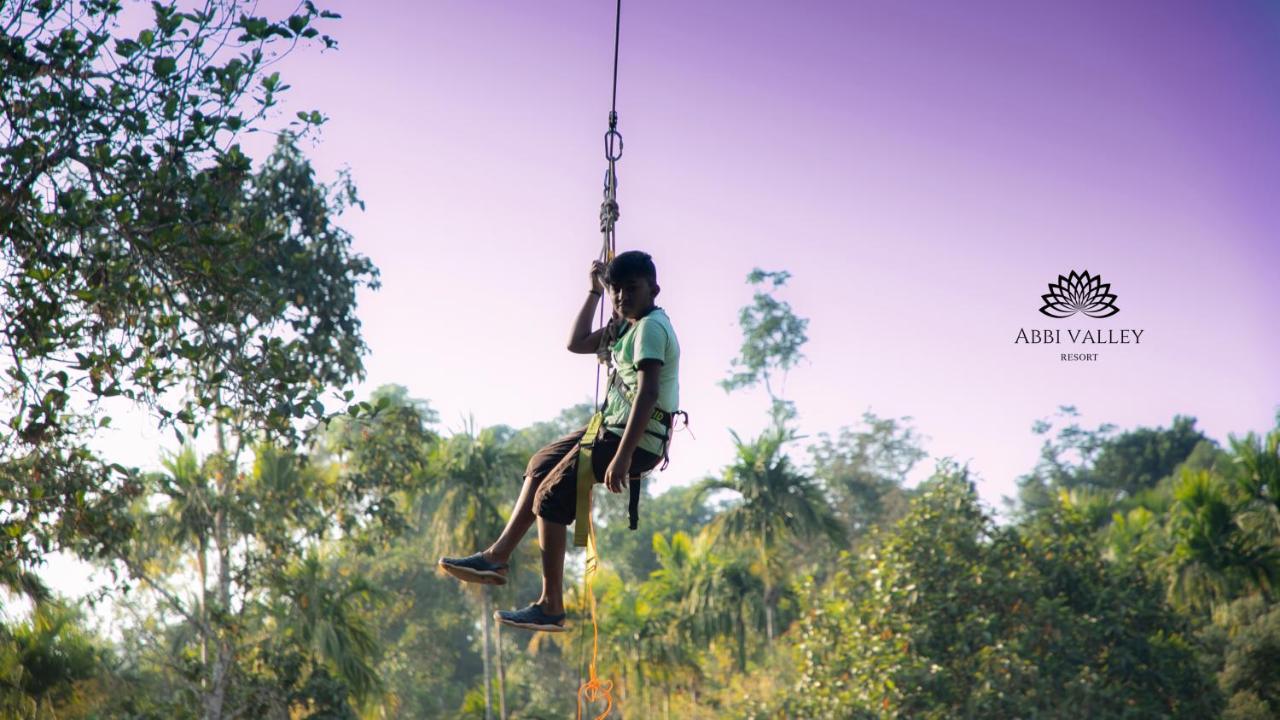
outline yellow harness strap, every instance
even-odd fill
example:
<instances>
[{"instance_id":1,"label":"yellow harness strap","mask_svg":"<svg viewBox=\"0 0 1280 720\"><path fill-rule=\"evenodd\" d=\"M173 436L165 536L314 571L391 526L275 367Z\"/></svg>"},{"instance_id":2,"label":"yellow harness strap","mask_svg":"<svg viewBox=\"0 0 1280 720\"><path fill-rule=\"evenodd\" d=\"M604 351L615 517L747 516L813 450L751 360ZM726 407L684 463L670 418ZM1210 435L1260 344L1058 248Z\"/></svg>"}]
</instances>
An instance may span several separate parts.
<instances>
[{"instance_id":1,"label":"yellow harness strap","mask_svg":"<svg viewBox=\"0 0 1280 720\"><path fill-rule=\"evenodd\" d=\"M595 481L592 460L592 451L604 419L603 412L597 411L592 417L579 443L577 464L576 499L576 511L574 541L575 547L587 547L591 529L591 495Z\"/></svg>"}]
</instances>

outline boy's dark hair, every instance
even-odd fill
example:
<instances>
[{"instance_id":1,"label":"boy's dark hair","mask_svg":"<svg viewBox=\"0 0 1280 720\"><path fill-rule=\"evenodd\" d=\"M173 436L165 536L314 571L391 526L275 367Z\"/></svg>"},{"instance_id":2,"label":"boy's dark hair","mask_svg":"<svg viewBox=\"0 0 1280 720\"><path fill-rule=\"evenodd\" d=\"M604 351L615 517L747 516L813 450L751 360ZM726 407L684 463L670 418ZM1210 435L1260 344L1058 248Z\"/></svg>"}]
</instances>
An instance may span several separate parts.
<instances>
[{"instance_id":1,"label":"boy's dark hair","mask_svg":"<svg viewBox=\"0 0 1280 720\"><path fill-rule=\"evenodd\" d=\"M635 277L641 277L647 279L651 285L657 285L656 268L650 255L641 251L633 250L618 254L609 264L605 276L605 282L612 287L616 287Z\"/></svg>"}]
</instances>

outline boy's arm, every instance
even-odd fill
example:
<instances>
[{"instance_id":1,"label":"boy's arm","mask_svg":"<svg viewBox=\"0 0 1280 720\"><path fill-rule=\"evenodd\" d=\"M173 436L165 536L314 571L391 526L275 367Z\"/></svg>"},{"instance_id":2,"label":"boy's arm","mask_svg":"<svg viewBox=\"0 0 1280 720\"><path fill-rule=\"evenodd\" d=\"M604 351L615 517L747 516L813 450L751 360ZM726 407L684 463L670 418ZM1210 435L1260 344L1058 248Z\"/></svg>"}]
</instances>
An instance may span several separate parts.
<instances>
[{"instance_id":1,"label":"boy's arm","mask_svg":"<svg viewBox=\"0 0 1280 720\"><path fill-rule=\"evenodd\" d=\"M591 288L574 322L567 347L570 352L581 354L595 353L598 348L601 336L604 332L604 328L591 332L592 318L603 293L603 285L600 280L604 265L599 260L593 262L590 276Z\"/></svg>"},{"instance_id":2,"label":"boy's arm","mask_svg":"<svg viewBox=\"0 0 1280 720\"><path fill-rule=\"evenodd\" d=\"M604 480L607 487L611 492L620 492L627 484L627 475L636 449L648 426L648 422L657 403L660 386L660 372L663 362L656 359L645 359L638 362L638 389L618 449L606 472Z\"/></svg>"},{"instance_id":3,"label":"boy's arm","mask_svg":"<svg viewBox=\"0 0 1280 720\"><path fill-rule=\"evenodd\" d=\"M567 348L570 352L578 354L591 354L596 352L605 328L591 332L592 317L595 313L600 298L599 294L589 293L586 298L573 326Z\"/></svg>"}]
</instances>

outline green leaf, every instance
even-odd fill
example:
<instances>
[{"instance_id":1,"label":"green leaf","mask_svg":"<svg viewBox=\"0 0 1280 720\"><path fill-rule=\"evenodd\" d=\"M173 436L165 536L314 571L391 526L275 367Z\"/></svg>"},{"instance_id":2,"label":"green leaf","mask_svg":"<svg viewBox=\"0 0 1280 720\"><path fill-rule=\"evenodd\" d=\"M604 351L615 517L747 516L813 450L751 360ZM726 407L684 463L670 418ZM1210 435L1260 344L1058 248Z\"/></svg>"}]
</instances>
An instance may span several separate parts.
<instances>
[{"instance_id":1,"label":"green leaf","mask_svg":"<svg viewBox=\"0 0 1280 720\"><path fill-rule=\"evenodd\" d=\"M119 55L126 58L130 57L140 51L141 47L137 42L127 39L119 39L115 45L115 52Z\"/></svg>"},{"instance_id":2,"label":"green leaf","mask_svg":"<svg viewBox=\"0 0 1280 720\"><path fill-rule=\"evenodd\" d=\"M172 75L176 70L177 63L175 58L170 57L157 57L153 64L153 69L156 75L163 78Z\"/></svg>"}]
</instances>

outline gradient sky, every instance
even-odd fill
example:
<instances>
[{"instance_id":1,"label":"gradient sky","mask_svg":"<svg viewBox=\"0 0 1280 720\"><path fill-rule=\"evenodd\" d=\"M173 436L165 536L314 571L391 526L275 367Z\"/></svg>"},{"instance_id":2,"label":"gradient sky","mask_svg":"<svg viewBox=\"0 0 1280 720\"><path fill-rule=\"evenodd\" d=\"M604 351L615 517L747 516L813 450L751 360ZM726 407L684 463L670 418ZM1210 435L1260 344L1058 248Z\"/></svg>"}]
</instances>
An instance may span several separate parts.
<instances>
[{"instance_id":1,"label":"gradient sky","mask_svg":"<svg viewBox=\"0 0 1280 720\"><path fill-rule=\"evenodd\" d=\"M650 0L624 3L618 102L625 152L620 164L618 249L644 249L655 257L665 306L683 345L681 395L696 437L680 434L656 491L715 472L733 456L728 428L750 435L766 422L763 393L726 394L717 387L739 345L737 310L751 299L743 278L754 266L793 273L784 297L810 323L806 362L791 372L785 389L810 435L858 422L862 412L913 417L931 455L971 462L983 498L994 506L1035 463L1040 443L1030 426L1062 404L1077 404L1088 424L1167 425L1176 413L1193 415L1212 437L1272 427L1280 398L1276 315L1280 304L1280 201L1280 11L1275 3L1131 2L685 2ZM473 413L480 424L528 425L592 396L595 361L563 350L586 286L585 271L599 248L598 219L612 54L612 1L450 2L335 2L338 52L298 51L278 66L288 84L280 125L298 109L319 108L331 117L311 155L323 178L349 166L368 206L343 222L382 273L382 289L360 296L360 314L371 351L363 393L383 383L401 383L439 409L446 431ZM1051 320L1037 311L1047 283L1072 270L1099 272L1118 297L1119 315L1106 319ZM1019 328L1142 328L1140 346L1049 349L1013 344ZM122 461L155 468L157 443L174 444L126 422L102 440ZM1061 363L1058 351L1100 351L1094 363ZM263 13L293 6L275 1L261 3ZM265 136L247 143L260 156Z\"/></svg>"}]
</instances>

